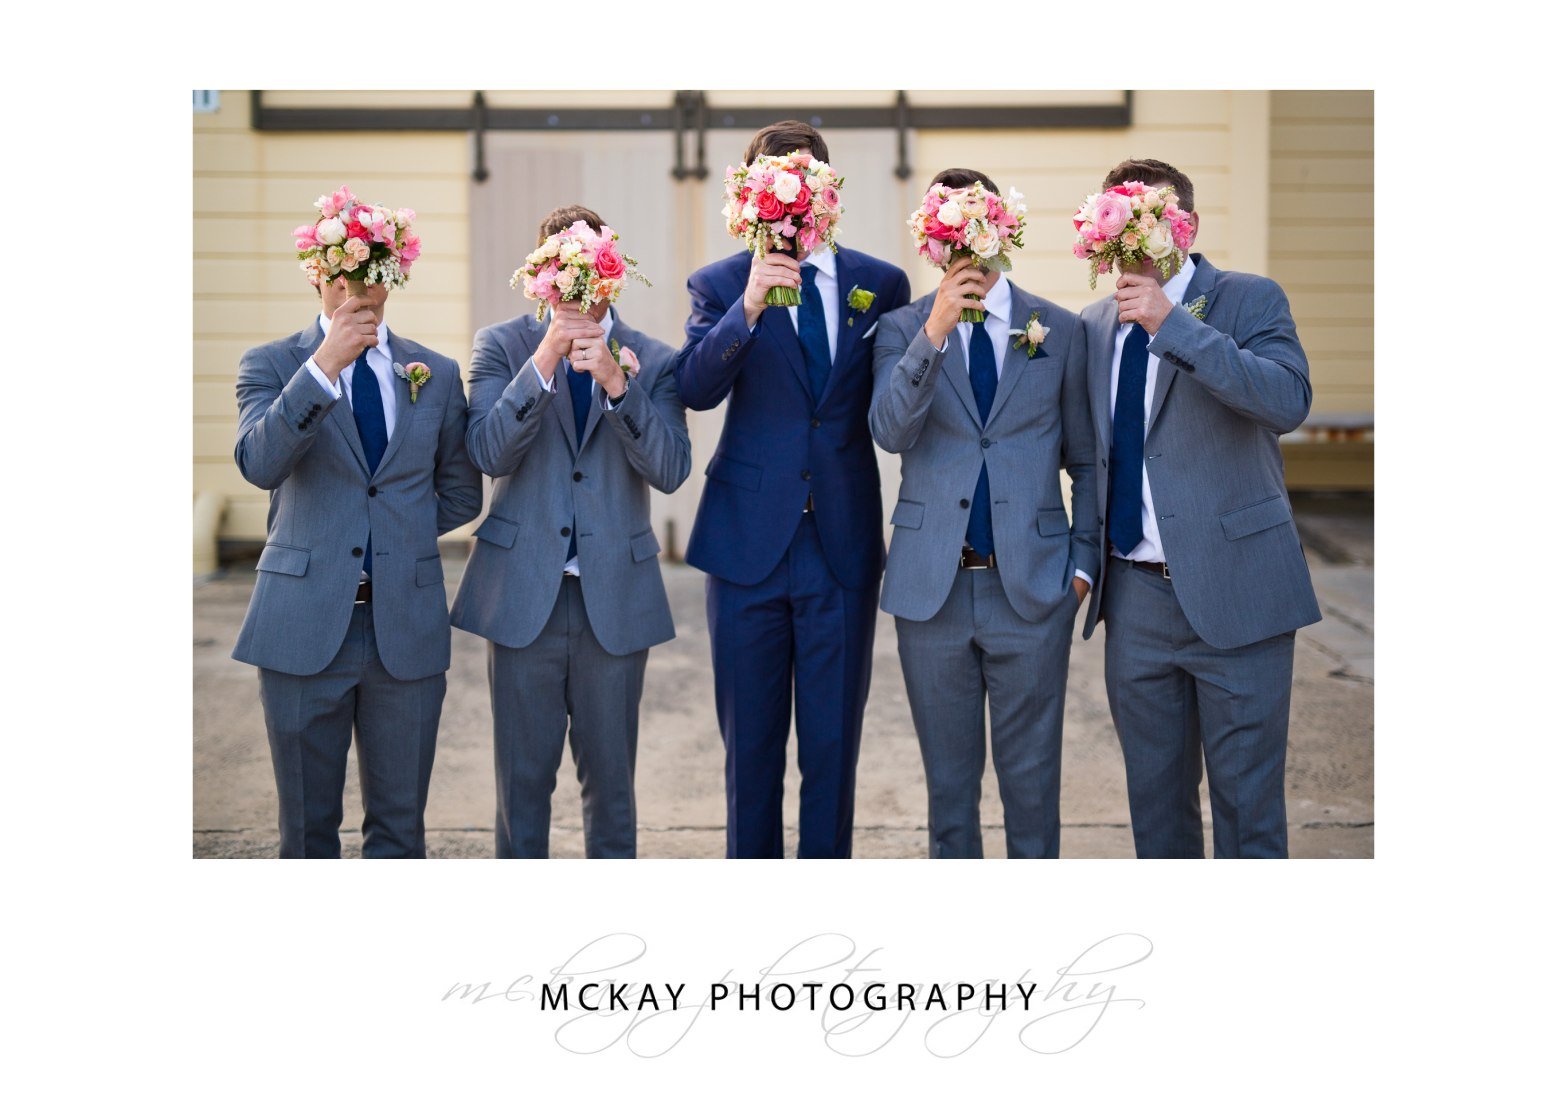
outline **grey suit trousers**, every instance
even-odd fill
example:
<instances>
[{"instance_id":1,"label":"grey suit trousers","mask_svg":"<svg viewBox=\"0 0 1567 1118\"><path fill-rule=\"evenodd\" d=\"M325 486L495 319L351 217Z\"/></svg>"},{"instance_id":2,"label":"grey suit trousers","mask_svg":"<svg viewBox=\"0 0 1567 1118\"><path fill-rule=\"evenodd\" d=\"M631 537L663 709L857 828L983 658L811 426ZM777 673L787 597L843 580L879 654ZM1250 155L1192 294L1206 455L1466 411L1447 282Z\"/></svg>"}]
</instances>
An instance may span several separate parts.
<instances>
[{"instance_id":1,"label":"grey suit trousers","mask_svg":"<svg viewBox=\"0 0 1567 1118\"><path fill-rule=\"evenodd\" d=\"M363 857L425 857L424 816L446 683L444 672L413 680L397 680L384 668L377 648L372 608L356 604L342 645L324 670L308 676L258 668L262 703L278 788L280 857L339 857L347 756L354 736L358 738L358 766L364 812Z\"/></svg>"},{"instance_id":2,"label":"grey suit trousers","mask_svg":"<svg viewBox=\"0 0 1567 1118\"><path fill-rule=\"evenodd\" d=\"M1059 857L1059 807L1064 698L1076 597L1070 590L1040 622L1026 622L1010 605L996 570L960 570L945 603L928 622L896 618L900 659L925 768L929 801L930 856L934 858L983 858L979 808L982 777L986 762L985 710L988 697L993 755L1003 807L1008 857Z\"/></svg>"},{"instance_id":3,"label":"grey suit trousers","mask_svg":"<svg viewBox=\"0 0 1567 1118\"><path fill-rule=\"evenodd\" d=\"M1216 648L1197 635L1177 600L1172 583L1159 574L1129 567L1124 560L1109 558L1105 572L1104 619L1106 626L1105 673L1108 701L1125 757L1133 832L1138 857L1201 858L1205 854L1198 787L1206 763L1216 857L1286 857L1285 762L1295 639L1294 630L1233 649Z\"/></svg>"},{"instance_id":4,"label":"grey suit trousers","mask_svg":"<svg viewBox=\"0 0 1567 1118\"><path fill-rule=\"evenodd\" d=\"M578 577L564 576L551 614L536 640L520 649L489 642L489 672L492 704L497 785L497 856L503 858L548 858L552 796L567 734L581 787L586 853L589 858L635 858L636 852L635 764L640 703L647 660L646 648L624 655L608 654L598 642L589 623Z\"/></svg>"}]
</instances>

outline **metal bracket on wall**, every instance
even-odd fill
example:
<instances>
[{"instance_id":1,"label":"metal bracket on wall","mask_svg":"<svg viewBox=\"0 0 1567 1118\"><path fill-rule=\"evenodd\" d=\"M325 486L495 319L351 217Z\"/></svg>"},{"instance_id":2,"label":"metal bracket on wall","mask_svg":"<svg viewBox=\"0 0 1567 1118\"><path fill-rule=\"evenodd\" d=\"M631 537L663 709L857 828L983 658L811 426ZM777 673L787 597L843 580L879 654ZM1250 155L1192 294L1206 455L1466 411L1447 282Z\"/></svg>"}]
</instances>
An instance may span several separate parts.
<instances>
[{"instance_id":1,"label":"metal bracket on wall","mask_svg":"<svg viewBox=\"0 0 1567 1118\"><path fill-rule=\"evenodd\" d=\"M670 174L678 180L708 178L706 134L710 128L754 130L781 119L798 119L824 130L871 128L895 130L898 142L898 160L892 172L903 180L911 176L908 135L914 129L963 129L978 125L988 129L1126 128L1132 124L1132 91L1126 90L1119 104L952 106L913 106L904 90L897 90L890 106L786 107L712 107L704 90L676 90L670 107L653 109L580 108L570 109L495 108L477 90L469 107L345 107L267 106L262 90L251 90L251 128L262 132L460 131L474 134L474 181L483 183L489 176L483 147L486 131L668 131L673 134L675 160ZM696 146L690 164L685 157L688 133Z\"/></svg>"}]
</instances>

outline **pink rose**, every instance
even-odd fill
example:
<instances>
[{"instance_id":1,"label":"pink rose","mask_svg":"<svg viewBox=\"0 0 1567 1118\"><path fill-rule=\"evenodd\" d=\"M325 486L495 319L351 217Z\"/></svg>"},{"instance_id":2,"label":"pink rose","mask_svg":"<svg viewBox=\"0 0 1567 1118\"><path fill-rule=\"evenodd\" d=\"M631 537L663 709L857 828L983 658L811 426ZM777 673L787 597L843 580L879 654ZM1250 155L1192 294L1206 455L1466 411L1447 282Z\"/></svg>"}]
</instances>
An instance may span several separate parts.
<instances>
[{"instance_id":1,"label":"pink rose","mask_svg":"<svg viewBox=\"0 0 1567 1118\"><path fill-rule=\"evenodd\" d=\"M1132 214L1132 204L1126 195L1107 191L1098 201L1094 210L1094 223L1096 234L1102 239L1108 239L1119 235L1126 226Z\"/></svg>"},{"instance_id":2,"label":"pink rose","mask_svg":"<svg viewBox=\"0 0 1567 1118\"><path fill-rule=\"evenodd\" d=\"M840 197L835 187L831 185L824 185L819 193L822 204L829 212L836 212L840 207Z\"/></svg>"},{"instance_id":3,"label":"pink rose","mask_svg":"<svg viewBox=\"0 0 1567 1118\"><path fill-rule=\"evenodd\" d=\"M785 206L771 192L764 192L757 195L754 200L760 220L770 222L781 220L785 214Z\"/></svg>"},{"instance_id":4,"label":"pink rose","mask_svg":"<svg viewBox=\"0 0 1567 1118\"><path fill-rule=\"evenodd\" d=\"M785 208L790 214L799 215L805 214L810 210L811 192L808 188L802 185L794 201L788 204Z\"/></svg>"},{"instance_id":5,"label":"pink rose","mask_svg":"<svg viewBox=\"0 0 1567 1118\"><path fill-rule=\"evenodd\" d=\"M640 362L634 351L628 346L619 346L619 364L634 378L640 371Z\"/></svg>"},{"instance_id":6,"label":"pink rose","mask_svg":"<svg viewBox=\"0 0 1567 1118\"><path fill-rule=\"evenodd\" d=\"M420 237L416 235L410 235L406 238L401 251L400 260L401 265L405 270L419 257L422 251L422 245Z\"/></svg>"},{"instance_id":7,"label":"pink rose","mask_svg":"<svg viewBox=\"0 0 1567 1118\"><path fill-rule=\"evenodd\" d=\"M619 279L625 275L626 267L624 259L616 249L612 240L606 238L598 247L594 259L595 270L602 279Z\"/></svg>"}]
</instances>

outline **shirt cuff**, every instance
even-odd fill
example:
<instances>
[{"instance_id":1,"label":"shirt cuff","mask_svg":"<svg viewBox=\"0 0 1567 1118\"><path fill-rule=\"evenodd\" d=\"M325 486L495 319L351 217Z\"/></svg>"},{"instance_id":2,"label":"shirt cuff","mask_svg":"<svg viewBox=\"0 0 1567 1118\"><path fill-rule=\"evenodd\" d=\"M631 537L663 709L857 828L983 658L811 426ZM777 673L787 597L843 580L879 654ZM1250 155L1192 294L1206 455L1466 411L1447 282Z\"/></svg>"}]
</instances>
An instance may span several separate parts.
<instances>
[{"instance_id":1,"label":"shirt cuff","mask_svg":"<svg viewBox=\"0 0 1567 1118\"><path fill-rule=\"evenodd\" d=\"M340 383L335 383L328 378L317 365L311 357L305 362L305 366L320 385L326 391L335 399L341 399L342 391Z\"/></svg>"},{"instance_id":2,"label":"shirt cuff","mask_svg":"<svg viewBox=\"0 0 1567 1118\"><path fill-rule=\"evenodd\" d=\"M543 376L533 358L531 356L529 360L529 365L533 370L543 391L552 394L555 392L555 377L552 375L547 381Z\"/></svg>"},{"instance_id":3,"label":"shirt cuff","mask_svg":"<svg viewBox=\"0 0 1567 1118\"><path fill-rule=\"evenodd\" d=\"M627 390L622 392L618 397L612 398L606 394L602 396L603 402L603 410L608 411L614 411L624 400L629 391L629 385Z\"/></svg>"},{"instance_id":4,"label":"shirt cuff","mask_svg":"<svg viewBox=\"0 0 1567 1118\"><path fill-rule=\"evenodd\" d=\"M1094 586L1094 580L1088 574L1080 569L1074 571L1076 578L1081 578L1088 583L1090 590Z\"/></svg>"}]
</instances>

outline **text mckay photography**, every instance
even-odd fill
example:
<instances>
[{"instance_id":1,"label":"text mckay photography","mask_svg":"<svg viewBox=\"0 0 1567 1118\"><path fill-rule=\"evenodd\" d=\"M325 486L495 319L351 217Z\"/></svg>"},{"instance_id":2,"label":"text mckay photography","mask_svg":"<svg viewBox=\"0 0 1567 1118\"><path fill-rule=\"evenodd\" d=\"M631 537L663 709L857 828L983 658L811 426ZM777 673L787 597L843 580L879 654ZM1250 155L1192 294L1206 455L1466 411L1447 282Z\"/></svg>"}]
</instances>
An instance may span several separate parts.
<instances>
[{"instance_id":1,"label":"text mckay photography","mask_svg":"<svg viewBox=\"0 0 1567 1118\"><path fill-rule=\"evenodd\" d=\"M548 1019L555 1045L581 1056L621 1050L646 1059L663 1056L709 1028L735 1029L768 1015L801 1016L800 1043L819 1043L838 1056L868 1057L896 1045L912 1045L942 1059L962 1056L982 1044L1007 1044L1037 1055L1065 1055L1084 1043L1112 1017L1119 1022L1147 1004L1137 993L1137 976L1155 951L1151 938L1135 932L1115 933L1075 950L1050 949L1051 955L1017 970L958 976L921 975L899 968L896 949L864 943L845 933L818 933L788 946L759 968L727 965L716 975L671 974L661 969L653 946L639 934L619 932L597 937L546 970L485 978L465 977L446 986L438 1000L451 1005L517 1010Z\"/></svg>"}]
</instances>

